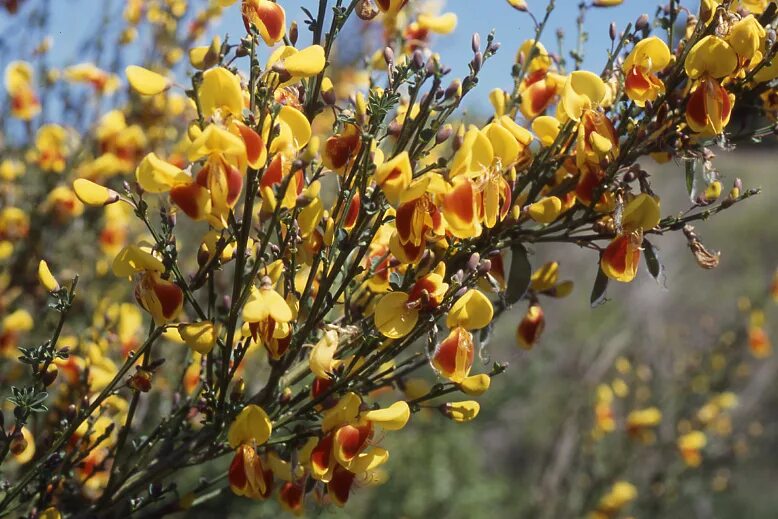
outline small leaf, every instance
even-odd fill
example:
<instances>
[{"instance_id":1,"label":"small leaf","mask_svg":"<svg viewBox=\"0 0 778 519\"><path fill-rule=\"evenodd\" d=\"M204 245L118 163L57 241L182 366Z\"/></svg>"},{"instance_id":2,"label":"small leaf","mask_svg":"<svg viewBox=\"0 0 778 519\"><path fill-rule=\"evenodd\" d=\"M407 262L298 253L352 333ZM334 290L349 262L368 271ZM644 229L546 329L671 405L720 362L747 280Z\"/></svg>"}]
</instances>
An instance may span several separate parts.
<instances>
[{"instance_id":1,"label":"small leaf","mask_svg":"<svg viewBox=\"0 0 778 519\"><path fill-rule=\"evenodd\" d=\"M529 262L526 248L522 244L518 243L511 248L512 253L511 266L505 298L507 305L512 305L521 299L526 293L530 285L532 272L531 266Z\"/></svg>"},{"instance_id":2,"label":"small leaf","mask_svg":"<svg viewBox=\"0 0 778 519\"><path fill-rule=\"evenodd\" d=\"M644 247L644 255L646 264L649 272L654 278L658 282L663 269L656 253L656 249L648 240L644 239L643 243Z\"/></svg>"},{"instance_id":3,"label":"small leaf","mask_svg":"<svg viewBox=\"0 0 778 519\"><path fill-rule=\"evenodd\" d=\"M591 294L590 299L590 303L592 308L599 306L608 300L606 298L606 293L609 279L598 265L597 274Z\"/></svg>"},{"instance_id":4,"label":"small leaf","mask_svg":"<svg viewBox=\"0 0 778 519\"><path fill-rule=\"evenodd\" d=\"M691 198L693 190L695 173L695 161L691 160L687 160L685 163L685 179L687 192Z\"/></svg>"}]
</instances>

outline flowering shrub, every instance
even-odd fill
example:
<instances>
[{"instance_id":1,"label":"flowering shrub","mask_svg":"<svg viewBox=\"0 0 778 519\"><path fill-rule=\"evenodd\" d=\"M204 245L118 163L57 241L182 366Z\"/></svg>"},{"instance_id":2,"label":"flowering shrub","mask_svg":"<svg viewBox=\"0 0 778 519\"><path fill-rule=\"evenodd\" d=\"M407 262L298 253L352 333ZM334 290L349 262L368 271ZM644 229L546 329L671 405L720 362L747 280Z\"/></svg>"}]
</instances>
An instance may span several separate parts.
<instances>
[{"instance_id":1,"label":"flowering shrub","mask_svg":"<svg viewBox=\"0 0 778 519\"><path fill-rule=\"evenodd\" d=\"M719 254L706 249L691 223L717 214L757 193L738 182L724 189L710 147L758 141L773 134L778 72L775 2L704 0L691 11L676 1L620 31L610 26L611 50L600 74L582 69L583 22L588 9L621 4L604 0L580 5L579 44L566 60L540 43L555 2L543 9L515 0L508 3L534 23L534 34L517 49L511 88L489 91L493 114L468 123L457 110L479 83L479 74L500 49L494 34L473 36L467 76L456 80L432 48L437 36L454 32L458 19L413 0L322 0L296 24L280 3L269 0L129 0L112 55L56 70L47 66L48 40L5 68L0 239L3 374L9 406L0 446L4 475L0 511L37 515L170 513L195 506L216 487L228 485L236 496L259 500L275 497L293 514L316 502L345 506L354 487L381 484L389 454L381 439L404 428L416 413L429 407L455 423L473 420L480 411L477 399L508 366L481 369L475 361L502 313L514 312L517 345L530 351L542 337L548 301L571 294L574 280L563 280L558 262L538 264L530 252L554 243L585 248L599 264L590 302L603 302L609 282L632 282L642 261L655 278L662 268L653 242L672 232L682 232L699 266L716 268ZM689 206L663 208L641 163L677 161L684 174L659 180L688 190ZM375 37L371 54L357 66L339 62L336 47L347 37L346 22L354 17ZM648 407L632 410L625 421L629 437L648 443L662 412ZM592 514L610 518L635 496L630 482L615 482ZM245 35L197 44L219 16L243 18ZM699 464L705 433L689 428L676 445L687 465ZM612 431L611 389L597 391L595 437ZM769 340L755 312L748 341L757 355L769 355ZM192 488L180 488L175 480L197 465L208 475ZM153 43L143 57L121 50L148 36ZM418 372L434 373L436 384L418 383ZM725 410L731 400L724 392L712 405ZM46 2L32 13L45 21ZM24 2L3 2L10 14Z\"/></svg>"}]
</instances>

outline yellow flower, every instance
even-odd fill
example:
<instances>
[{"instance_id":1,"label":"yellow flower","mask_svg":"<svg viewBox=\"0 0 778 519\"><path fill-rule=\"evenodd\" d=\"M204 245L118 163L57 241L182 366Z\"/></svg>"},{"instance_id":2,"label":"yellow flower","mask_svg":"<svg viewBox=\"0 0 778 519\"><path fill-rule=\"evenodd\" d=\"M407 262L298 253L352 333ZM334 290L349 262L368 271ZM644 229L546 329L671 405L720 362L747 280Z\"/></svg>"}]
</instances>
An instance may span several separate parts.
<instances>
[{"instance_id":1,"label":"yellow flower","mask_svg":"<svg viewBox=\"0 0 778 519\"><path fill-rule=\"evenodd\" d=\"M603 253L600 262L602 271L610 278L622 282L629 282L633 280L636 274L640 258L640 249L643 239L643 230L654 228L659 222L661 217L660 206L658 199L646 193L641 193L626 204L624 208L621 225L622 231L608 246Z\"/></svg>"},{"instance_id":2,"label":"yellow flower","mask_svg":"<svg viewBox=\"0 0 778 519\"><path fill-rule=\"evenodd\" d=\"M68 67L64 70L63 75L66 80L75 83L87 83L93 86L99 94L109 94L115 91L119 85L119 78L114 74L109 73L97 67L91 63L83 63Z\"/></svg>"},{"instance_id":3,"label":"yellow flower","mask_svg":"<svg viewBox=\"0 0 778 519\"><path fill-rule=\"evenodd\" d=\"M330 379L335 368L339 362L334 360L334 356L338 346L338 335L336 331L332 330L328 330L316 344L312 349L309 358L309 366L313 374L320 379Z\"/></svg>"},{"instance_id":4,"label":"yellow flower","mask_svg":"<svg viewBox=\"0 0 778 519\"><path fill-rule=\"evenodd\" d=\"M165 324L175 319L181 312L183 305L183 293L180 287L174 283L162 278L165 269L163 263L149 253L134 245L128 245L115 258L112 266L114 274L119 277L127 277L139 274L136 284L135 295L140 305L151 314L157 325Z\"/></svg>"},{"instance_id":5,"label":"yellow flower","mask_svg":"<svg viewBox=\"0 0 778 519\"><path fill-rule=\"evenodd\" d=\"M13 61L6 66L4 77L5 87L10 98L11 112L12 116L25 121L30 120L40 113L41 105L34 87L35 80L33 70L29 63L22 61Z\"/></svg>"},{"instance_id":6,"label":"yellow flower","mask_svg":"<svg viewBox=\"0 0 778 519\"><path fill-rule=\"evenodd\" d=\"M643 107L646 101L655 101L659 95L664 93L664 83L654 74L665 68L673 58L670 51L664 41L657 37L652 36L644 39L637 43L624 62L622 68L625 75L625 89L629 98L634 101L638 106Z\"/></svg>"},{"instance_id":7,"label":"yellow flower","mask_svg":"<svg viewBox=\"0 0 778 519\"><path fill-rule=\"evenodd\" d=\"M57 124L45 124L36 132L35 144L37 155L37 163L43 170L58 173L62 173L64 170L72 149L71 136L67 129Z\"/></svg>"},{"instance_id":8,"label":"yellow flower","mask_svg":"<svg viewBox=\"0 0 778 519\"><path fill-rule=\"evenodd\" d=\"M60 286L56 279L52 274L45 260L40 260L38 267L38 277L41 284L50 292L54 292L59 290Z\"/></svg>"},{"instance_id":9,"label":"yellow flower","mask_svg":"<svg viewBox=\"0 0 778 519\"><path fill-rule=\"evenodd\" d=\"M707 444L707 439L705 434L700 431L692 431L678 438L677 445L684 462L691 467L695 467L699 466L702 460L701 451Z\"/></svg>"},{"instance_id":10,"label":"yellow flower","mask_svg":"<svg viewBox=\"0 0 778 519\"><path fill-rule=\"evenodd\" d=\"M431 356L432 364L441 375L455 383L464 383L469 373L473 363L474 357L474 346L472 334L462 327L457 327L452 329L448 337L439 343L436 347Z\"/></svg>"},{"instance_id":11,"label":"yellow flower","mask_svg":"<svg viewBox=\"0 0 778 519\"><path fill-rule=\"evenodd\" d=\"M596 108L606 96L606 89L605 84L599 76L589 71L579 70L571 73L566 82L563 88L560 106L561 110L561 114L575 121L579 121L584 112Z\"/></svg>"},{"instance_id":12,"label":"yellow flower","mask_svg":"<svg viewBox=\"0 0 778 519\"><path fill-rule=\"evenodd\" d=\"M394 339L406 336L414 329L421 313L433 310L440 304L448 288L448 284L443 281L445 272L445 264L440 263L435 270L418 279L407 293L398 291L385 294L376 304L374 318L376 326L383 335Z\"/></svg>"},{"instance_id":13,"label":"yellow flower","mask_svg":"<svg viewBox=\"0 0 778 519\"><path fill-rule=\"evenodd\" d=\"M288 339L291 332L291 327L290 323L295 317L293 310L287 302L272 286L266 279L260 288L253 287L242 313L243 319L248 324L251 335L257 343L265 347L273 359L278 359L285 353L288 346Z\"/></svg>"}]
</instances>

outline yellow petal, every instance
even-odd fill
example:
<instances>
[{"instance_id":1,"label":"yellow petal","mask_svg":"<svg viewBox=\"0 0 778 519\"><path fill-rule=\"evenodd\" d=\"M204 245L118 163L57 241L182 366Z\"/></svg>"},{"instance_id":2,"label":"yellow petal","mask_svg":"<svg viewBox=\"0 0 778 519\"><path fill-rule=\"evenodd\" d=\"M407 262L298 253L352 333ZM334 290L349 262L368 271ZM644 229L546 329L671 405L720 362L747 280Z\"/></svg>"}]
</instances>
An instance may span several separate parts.
<instances>
[{"instance_id":1,"label":"yellow petal","mask_svg":"<svg viewBox=\"0 0 778 519\"><path fill-rule=\"evenodd\" d=\"M302 78L317 75L324 69L326 62L324 48L319 45L312 45L286 58L283 62L285 70L294 77L298 77Z\"/></svg>"},{"instance_id":2,"label":"yellow petal","mask_svg":"<svg viewBox=\"0 0 778 519\"><path fill-rule=\"evenodd\" d=\"M205 321L202 322L177 325L181 337L187 345L195 351L202 354L207 354L212 350L216 342L217 338L215 327L211 322Z\"/></svg>"},{"instance_id":3,"label":"yellow petal","mask_svg":"<svg viewBox=\"0 0 778 519\"><path fill-rule=\"evenodd\" d=\"M136 178L141 188L150 193L162 193L167 192L177 184L190 182L191 178L179 168L161 159L154 153L148 153L138 166L136 170Z\"/></svg>"},{"instance_id":4,"label":"yellow petal","mask_svg":"<svg viewBox=\"0 0 778 519\"><path fill-rule=\"evenodd\" d=\"M390 292L382 297L376 305L374 318L376 326L383 335L390 338L398 338L403 337L411 332L415 326L418 320L418 312L405 308L408 301L408 294L401 292Z\"/></svg>"},{"instance_id":5,"label":"yellow petal","mask_svg":"<svg viewBox=\"0 0 778 519\"><path fill-rule=\"evenodd\" d=\"M364 418L380 425L387 430L400 430L406 425L410 417L410 409L408 405L405 401L398 401L387 408L370 411L364 413Z\"/></svg>"},{"instance_id":6,"label":"yellow petal","mask_svg":"<svg viewBox=\"0 0 778 519\"><path fill-rule=\"evenodd\" d=\"M91 181L86 179L80 178L73 181L73 189L79 200L85 204L95 206L106 206L119 200L119 195L114 191Z\"/></svg>"},{"instance_id":7,"label":"yellow petal","mask_svg":"<svg viewBox=\"0 0 778 519\"><path fill-rule=\"evenodd\" d=\"M540 116L533 120L532 125L532 129L538 137L543 146L550 146L555 141L560 130L561 124L559 120L552 116L547 116Z\"/></svg>"},{"instance_id":8,"label":"yellow petal","mask_svg":"<svg viewBox=\"0 0 778 519\"><path fill-rule=\"evenodd\" d=\"M225 115L240 115L243 109L243 95L240 82L237 76L225 68L217 67L203 72L203 79L198 94L204 118L210 118L218 109Z\"/></svg>"},{"instance_id":9,"label":"yellow petal","mask_svg":"<svg viewBox=\"0 0 778 519\"><path fill-rule=\"evenodd\" d=\"M556 220L560 215L562 207L562 202L558 197L554 196L546 197L530 205L527 209L528 215L536 222L547 224Z\"/></svg>"},{"instance_id":10,"label":"yellow petal","mask_svg":"<svg viewBox=\"0 0 778 519\"><path fill-rule=\"evenodd\" d=\"M446 13L440 16L435 17L422 13L417 17L417 23L422 27L438 34L449 34L453 32L457 25L457 16L453 13Z\"/></svg>"},{"instance_id":11,"label":"yellow petal","mask_svg":"<svg viewBox=\"0 0 778 519\"><path fill-rule=\"evenodd\" d=\"M267 442L272 433L272 424L268 416L262 408L253 404L249 404L241 411L230 426L228 433L228 442L232 448L236 448L242 444L252 442L256 445L261 445Z\"/></svg>"},{"instance_id":12,"label":"yellow petal","mask_svg":"<svg viewBox=\"0 0 778 519\"><path fill-rule=\"evenodd\" d=\"M41 283L49 292L53 292L59 290L60 286L59 284L52 274L45 260L40 260L38 268L38 278Z\"/></svg>"},{"instance_id":13,"label":"yellow petal","mask_svg":"<svg viewBox=\"0 0 778 519\"><path fill-rule=\"evenodd\" d=\"M476 289L470 289L454 303L449 312L447 318L446 323L449 328L453 329L460 326L468 330L480 329L486 326L491 322L493 315L493 308L491 303L485 295Z\"/></svg>"},{"instance_id":14,"label":"yellow petal","mask_svg":"<svg viewBox=\"0 0 778 519\"><path fill-rule=\"evenodd\" d=\"M328 330L312 349L309 358L309 366L313 374L318 378L327 379L331 378L331 374L335 366L334 358L339 342L337 331Z\"/></svg>"},{"instance_id":15,"label":"yellow petal","mask_svg":"<svg viewBox=\"0 0 778 519\"><path fill-rule=\"evenodd\" d=\"M724 40L716 36L711 35L703 38L689 51L684 64L685 69L690 79L697 79L704 75L708 75L714 78L719 79L732 73L737 66L737 55L730 45Z\"/></svg>"},{"instance_id":16,"label":"yellow petal","mask_svg":"<svg viewBox=\"0 0 778 519\"><path fill-rule=\"evenodd\" d=\"M399 204L400 195L405 191L412 181L412 170L411 165L407 151L403 151L392 159L380 165L377 169L375 175L376 183L382 188L387 199L393 206Z\"/></svg>"},{"instance_id":17,"label":"yellow petal","mask_svg":"<svg viewBox=\"0 0 778 519\"><path fill-rule=\"evenodd\" d=\"M480 406L477 401L469 400L467 401L453 402L445 404L442 408L442 413L453 421L461 423L470 421L476 418L480 410Z\"/></svg>"},{"instance_id":18,"label":"yellow petal","mask_svg":"<svg viewBox=\"0 0 778 519\"><path fill-rule=\"evenodd\" d=\"M136 273L145 271L164 272L164 267L163 263L153 256L134 245L128 245L117 255L113 262L112 269L115 275L119 277L126 277L131 276Z\"/></svg>"},{"instance_id":19,"label":"yellow petal","mask_svg":"<svg viewBox=\"0 0 778 519\"><path fill-rule=\"evenodd\" d=\"M658 225L661 218L661 212L658 198L652 196L646 193L641 193L625 205L623 214L622 227L627 231L633 231L639 229L651 229Z\"/></svg>"},{"instance_id":20,"label":"yellow petal","mask_svg":"<svg viewBox=\"0 0 778 519\"><path fill-rule=\"evenodd\" d=\"M566 82L563 88L561 104L567 116L576 121L579 120L584 110L592 108L600 103L605 96L606 92L605 84L599 76L591 72L583 70L579 70L571 73Z\"/></svg>"},{"instance_id":21,"label":"yellow petal","mask_svg":"<svg viewBox=\"0 0 778 519\"><path fill-rule=\"evenodd\" d=\"M480 374L467 377L460 383L460 389L465 393L471 396L479 396L485 393L490 387L491 378L486 374Z\"/></svg>"},{"instance_id":22,"label":"yellow petal","mask_svg":"<svg viewBox=\"0 0 778 519\"><path fill-rule=\"evenodd\" d=\"M156 95L168 89L172 84L170 80L166 77L142 67L132 65L125 68L125 72L130 85L136 92L142 95Z\"/></svg>"},{"instance_id":23,"label":"yellow petal","mask_svg":"<svg viewBox=\"0 0 778 519\"><path fill-rule=\"evenodd\" d=\"M347 423L351 422L357 418L362 402L358 395L352 392L348 392L331 408L325 411L322 418L321 427L322 431L326 433L335 427Z\"/></svg>"}]
</instances>

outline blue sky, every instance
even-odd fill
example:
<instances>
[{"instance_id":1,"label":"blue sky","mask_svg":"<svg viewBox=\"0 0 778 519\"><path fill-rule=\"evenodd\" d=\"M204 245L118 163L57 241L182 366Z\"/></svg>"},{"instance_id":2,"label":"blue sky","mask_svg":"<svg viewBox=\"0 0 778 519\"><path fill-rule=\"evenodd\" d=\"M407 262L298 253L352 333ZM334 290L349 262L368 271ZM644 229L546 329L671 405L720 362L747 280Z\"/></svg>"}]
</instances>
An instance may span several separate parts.
<instances>
[{"instance_id":1,"label":"blue sky","mask_svg":"<svg viewBox=\"0 0 778 519\"><path fill-rule=\"evenodd\" d=\"M438 37L434 47L443 56L443 61L453 67L455 75L460 76L465 72L470 53L470 37L473 32L480 32L483 38L492 29L496 30L497 39L503 47L482 73L481 100L486 98L485 92L497 86L511 87L510 71L517 47L534 33L530 17L513 9L503 0L449 0L443 10L456 12L460 21L457 31L451 35ZM110 6L118 14L124 1L102 0L52 0L52 35L55 43L50 56L50 64L62 66L80 61L78 47L84 32L89 33L99 24L105 7ZM589 9L585 26L589 33L589 40L585 46L586 56L583 67L599 71L606 59L605 49L611 46L607 28L612 20L621 29L644 12L652 15L659 0L625 0L624 5L613 8ZM561 27L567 35L567 45L574 45L578 0L557 0L557 7L542 40L551 51L556 48L555 31ZM244 32L238 6L234 5L226 12L223 20L209 32L237 36ZM319 0L278 0L286 9L288 19L302 21L303 17L300 6L305 5L314 12ZM547 3L543 0L527 0L540 18L543 14ZM4 34L14 19L0 14L0 34ZM301 41L306 42L305 30L301 23ZM193 5L204 4L206 0L191 0ZM27 41L25 49L33 48L35 43ZM12 56L5 55L3 61Z\"/></svg>"}]
</instances>

